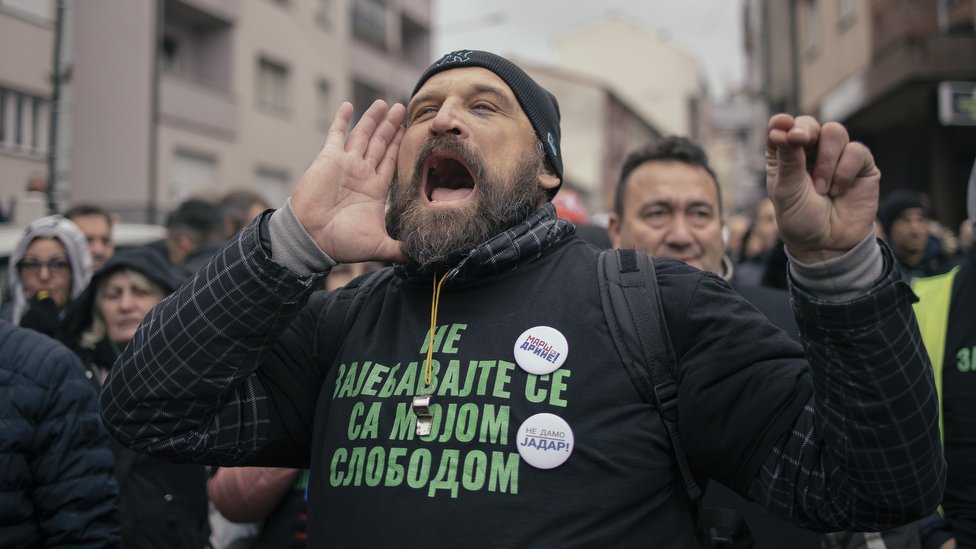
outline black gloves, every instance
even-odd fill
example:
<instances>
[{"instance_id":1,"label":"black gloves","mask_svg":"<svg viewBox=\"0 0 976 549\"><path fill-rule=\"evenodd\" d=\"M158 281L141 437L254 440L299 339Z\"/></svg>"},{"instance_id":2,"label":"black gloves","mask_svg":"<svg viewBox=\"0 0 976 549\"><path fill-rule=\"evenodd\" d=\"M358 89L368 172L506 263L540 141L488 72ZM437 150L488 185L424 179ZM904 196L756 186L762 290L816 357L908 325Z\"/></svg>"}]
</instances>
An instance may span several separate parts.
<instances>
[{"instance_id":1,"label":"black gloves","mask_svg":"<svg viewBox=\"0 0 976 549\"><path fill-rule=\"evenodd\" d=\"M57 306L53 298L45 291L40 291L32 297L28 303L28 309L23 315L20 320L20 326L31 329L50 336L54 338L58 337L60 319Z\"/></svg>"}]
</instances>

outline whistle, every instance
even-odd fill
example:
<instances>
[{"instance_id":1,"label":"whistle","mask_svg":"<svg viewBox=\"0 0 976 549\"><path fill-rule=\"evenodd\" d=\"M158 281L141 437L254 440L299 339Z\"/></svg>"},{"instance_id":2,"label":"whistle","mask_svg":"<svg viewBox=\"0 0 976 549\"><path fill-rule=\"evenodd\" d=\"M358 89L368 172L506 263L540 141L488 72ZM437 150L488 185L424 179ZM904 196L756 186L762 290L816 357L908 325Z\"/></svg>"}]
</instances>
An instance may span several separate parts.
<instances>
[{"instance_id":1,"label":"whistle","mask_svg":"<svg viewBox=\"0 0 976 549\"><path fill-rule=\"evenodd\" d=\"M413 397L413 403L412 408L417 418L416 427L416 434L419 436L425 436L430 434L432 429L432 415L429 408L431 399L431 395L422 395Z\"/></svg>"}]
</instances>

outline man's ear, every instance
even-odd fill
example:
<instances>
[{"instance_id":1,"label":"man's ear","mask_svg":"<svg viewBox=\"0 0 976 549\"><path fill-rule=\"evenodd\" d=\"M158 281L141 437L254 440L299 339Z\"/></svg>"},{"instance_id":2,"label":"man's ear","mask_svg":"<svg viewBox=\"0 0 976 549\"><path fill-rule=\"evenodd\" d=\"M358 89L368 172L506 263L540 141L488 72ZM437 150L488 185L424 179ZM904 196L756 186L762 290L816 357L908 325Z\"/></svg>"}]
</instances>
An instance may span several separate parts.
<instances>
[{"instance_id":1,"label":"man's ear","mask_svg":"<svg viewBox=\"0 0 976 549\"><path fill-rule=\"evenodd\" d=\"M620 236L619 232L620 228L620 220L616 212L610 212L608 218L608 224L607 231L614 249L620 248L619 238Z\"/></svg>"},{"instance_id":2,"label":"man's ear","mask_svg":"<svg viewBox=\"0 0 976 549\"><path fill-rule=\"evenodd\" d=\"M544 189L549 190L556 188L560 185L561 181L556 175L547 169L546 169L540 173L538 177L539 186Z\"/></svg>"},{"instance_id":3,"label":"man's ear","mask_svg":"<svg viewBox=\"0 0 976 549\"><path fill-rule=\"evenodd\" d=\"M195 246L192 240L189 236L184 234L177 235L177 242L178 246L183 253L188 257L194 250Z\"/></svg>"},{"instance_id":4,"label":"man's ear","mask_svg":"<svg viewBox=\"0 0 976 549\"><path fill-rule=\"evenodd\" d=\"M223 225L225 238L230 239L237 233L239 229L236 225L232 218L228 217L224 217L224 221Z\"/></svg>"}]
</instances>

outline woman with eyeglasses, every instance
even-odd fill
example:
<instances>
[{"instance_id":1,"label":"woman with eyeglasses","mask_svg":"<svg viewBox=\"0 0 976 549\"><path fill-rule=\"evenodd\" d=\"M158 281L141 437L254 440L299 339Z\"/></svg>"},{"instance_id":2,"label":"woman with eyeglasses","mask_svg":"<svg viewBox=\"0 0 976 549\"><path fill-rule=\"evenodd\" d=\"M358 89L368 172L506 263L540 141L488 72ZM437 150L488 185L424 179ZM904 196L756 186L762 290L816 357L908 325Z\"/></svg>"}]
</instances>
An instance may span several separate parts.
<instances>
[{"instance_id":1,"label":"woman with eyeglasses","mask_svg":"<svg viewBox=\"0 0 976 549\"><path fill-rule=\"evenodd\" d=\"M85 236L75 224L60 215L52 215L37 219L27 226L10 259L9 274L11 300L0 309L0 317L12 323L56 337L60 320L69 303L85 289L91 276L92 262Z\"/></svg>"}]
</instances>

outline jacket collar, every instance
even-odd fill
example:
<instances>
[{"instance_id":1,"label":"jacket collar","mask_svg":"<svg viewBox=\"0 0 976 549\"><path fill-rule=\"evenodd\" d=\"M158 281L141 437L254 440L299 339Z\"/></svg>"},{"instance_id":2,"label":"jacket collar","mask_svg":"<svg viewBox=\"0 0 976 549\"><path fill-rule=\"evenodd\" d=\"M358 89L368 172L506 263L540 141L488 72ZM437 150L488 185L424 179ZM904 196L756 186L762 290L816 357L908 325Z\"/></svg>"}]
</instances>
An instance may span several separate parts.
<instances>
[{"instance_id":1,"label":"jacket collar","mask_svg":"<svg viewBox=\"0 0 976 549\"><path fill-rule=\"evenodd\" d=\"M555 206L548 202L532 214L523 222L499 234L468 252L461 254L454 260L445 263L454 267L436 269L438 272L447 271L448 283L459 283L509 271L517 268L521 264L533 261L541 256L556 243L574 233L576 227L570 222L557 218ZM412 261L397 268L398 275L409 279L430 277L433 273L420 267L417 263Z\"/></svg>"}]
</instances>

